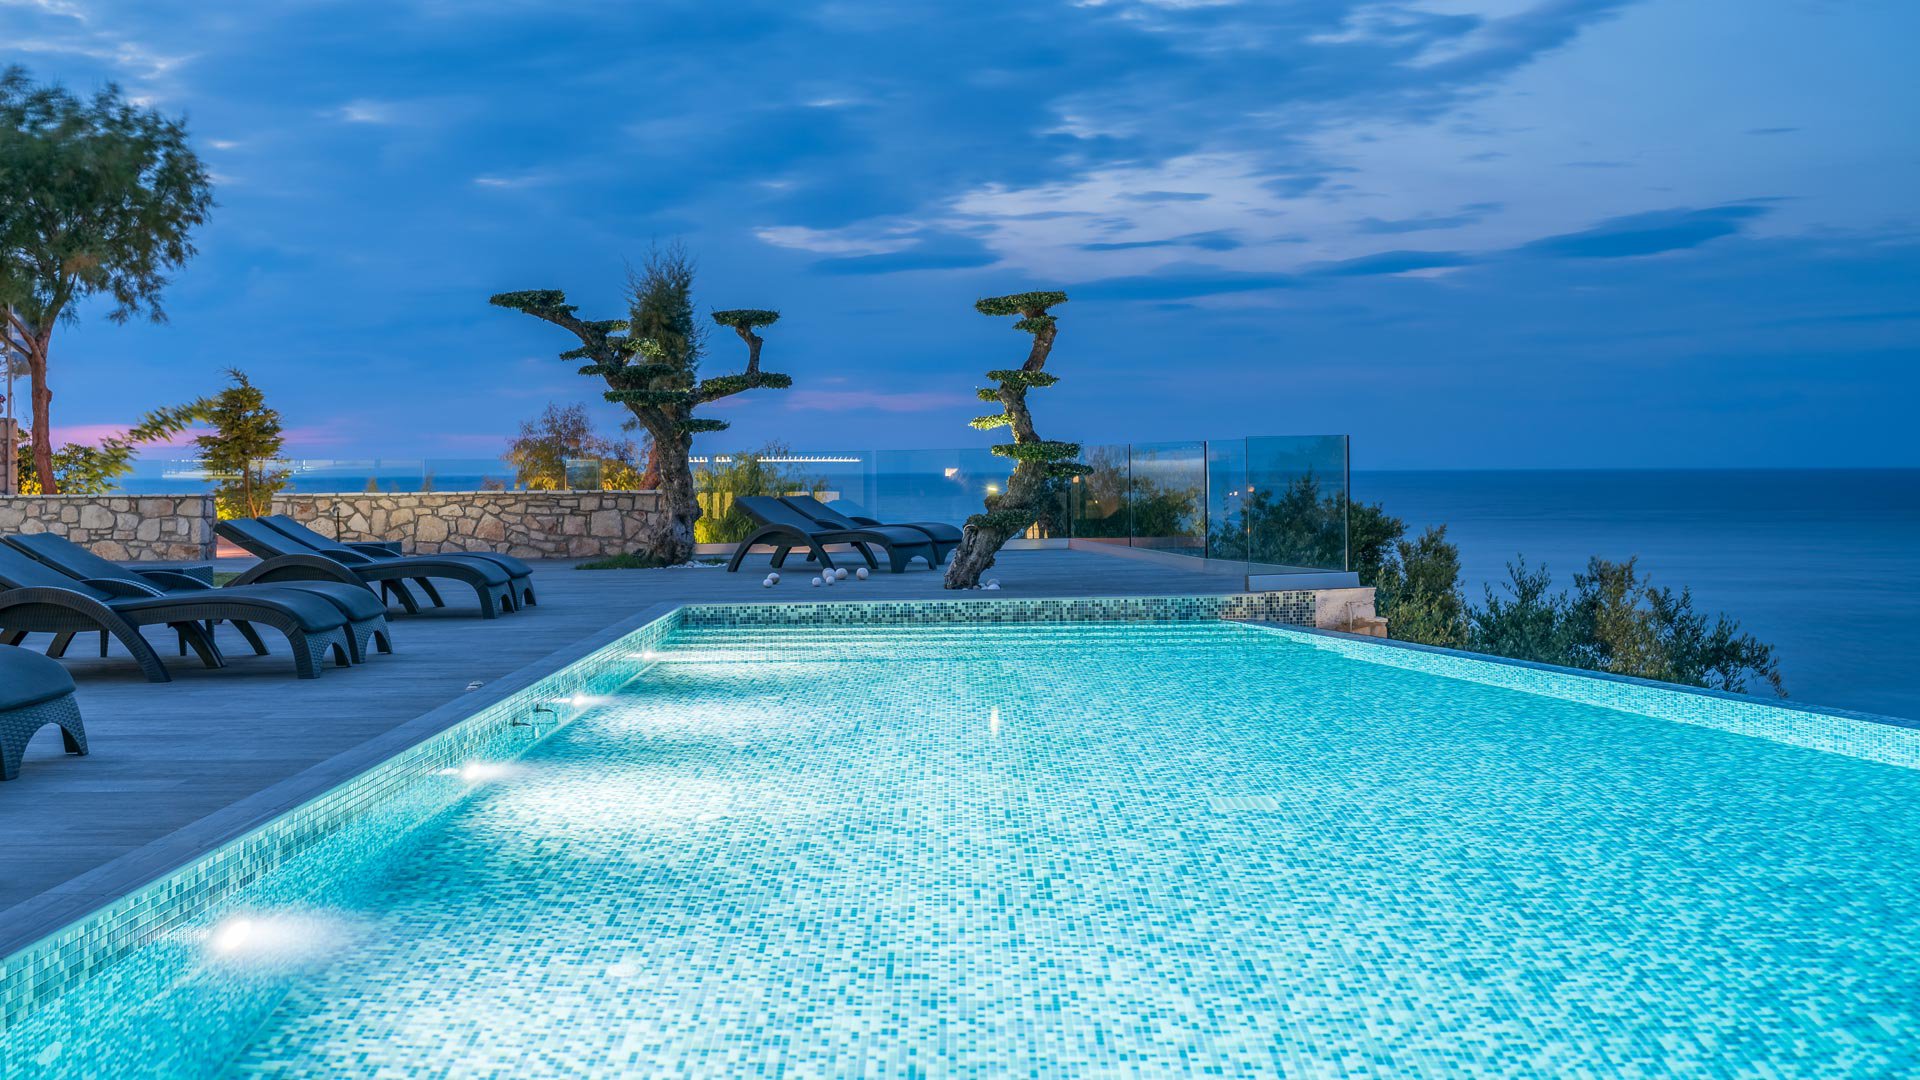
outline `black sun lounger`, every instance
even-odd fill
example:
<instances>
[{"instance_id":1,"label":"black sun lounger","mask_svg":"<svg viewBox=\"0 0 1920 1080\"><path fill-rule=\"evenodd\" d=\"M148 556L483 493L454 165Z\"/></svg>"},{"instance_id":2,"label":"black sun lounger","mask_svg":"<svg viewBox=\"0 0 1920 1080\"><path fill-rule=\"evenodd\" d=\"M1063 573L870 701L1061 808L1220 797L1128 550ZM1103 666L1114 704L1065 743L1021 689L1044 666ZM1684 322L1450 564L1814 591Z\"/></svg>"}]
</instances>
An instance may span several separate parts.
<instances>
[{"instance_id":1,"label":"black sun lounger","mask_svg":"<svg viewBox=\"0 0 1920 1080\"><path fill-rule=\"evenodd\" d=\"M323 554L332 555L337 548L379 560L403 557L394 541L362 542L340 541L324 536L287 515L274 513L257 519L273 529ZM487 551L443 552L431 557L461 560L477 560L493 564L506 572L514 589L516 604L534 605L536 601L531 584L532 568L523 561L513 556Z\"/></svg>"},{"instance_id":2,"label":"black sun lounger","mask_svg":"<svg viewBox=\"0 0 1920 1080\"><path fill-rule=\"evenodd\" d=\"M150 585L114 580L81 580L46 565L12 547L0 544L0 631L0 643L16 645L30 633L55 634L54 655L60 655L75 634L93 632L110 635L131 653L151 682L170 682L170 675L138 628L150 625L170 625L209 668L224 667L224 660L204 624L221 621L268 626L287 636L300 678L317 678L322 661L330 650L341 667L349 664L347 619L331 603L312 595L273 591L214 590L169 595Z\"/></svg>"},{"instance_id":3,"label":"black sun lounger","mask_svg":"<svg viewBox=\"0 0 1920 1080\"><path fill-rule=\"evenodd\" d=\"M3 542L26 553L41 562L74 578L112 580L151 587L171 595L211 592L215 587L174 570L141 570L116 564L59 535L40 533L6 537ZM267 585L230 585L226 588L271 594L291 592L316 596L332 605L347 619L349 656L356 663L365 661L367 645L372 644L382 653L392 653L385 606L377 594L363 584L334 581L285 581ZM257 655L268 652L256 633L243 622L235 625Z\"/></svg>"},{"instance_id":4,"label":"black sun lounger","mask_svg":"<svg viewBox=\"0 0 1920 1080\"><path fill-rule=\"evenodd\" d=\"M924 533L884 526L843 529L821 525L779 499L762 495L737 498L733 503L756 522L755 531L740 543L727 567L734 572L754 545L773 545L776 549L771 565L781 567L792 548L803 547L809 550L810 559L829 569L834 565L825 548L829 544L843 543L853 546L871 567L878 568L870 547L879 546L887 553L892 573L903 572L911 559L918 556L932 568L936 565L934 548Z\"/></svg>"},{"instance_id":5,"label":"black sun lounger","mask_svg":"<svg viewBox=\"0 0 1920 1080\"><path fill-rule=\"evenodd\" d=\"M908 529L923 534L935 549L935 565L940 564L960 544L963 534L961 529L950 524L935 522L885 522L849 511L851 504L827 504L809 495L783 496L782 501L823 526L846 529L881 527Z\"/></svg>"},{"instance_id":6,"label":"black sun lounger","mask_svg":"<svg viewBox=\"0 0 1920 1080\"><path fill-rule=\"evenodd\" d=\"M25 746L36 731L48 724L59 725L67 753L82 755L87 753L86 736L74 695L75 683L63 667L54 661L19 648L0 646L0 782L17 778Z\"/></svg>"},{"instance_id":7,"label":"black sun lounger","mask_svg":"<svg viewBox=\"0 0 1920 1080\"><path fill-rule=\"evenodd\" d=\"M395 595L410 614L421 609L404 582L440 578L459 581L473 587L485 620L516 607L509 575L496 565L480 561L434 556L392 556L380 559L342 548L319 551L253 519L235 519L215 523L216 533L264 561L236 579L235 584L272 583L296 580L345 580L377 586ZM436 592L428 595L437 602Z\"/></svg>"}]
</instances>

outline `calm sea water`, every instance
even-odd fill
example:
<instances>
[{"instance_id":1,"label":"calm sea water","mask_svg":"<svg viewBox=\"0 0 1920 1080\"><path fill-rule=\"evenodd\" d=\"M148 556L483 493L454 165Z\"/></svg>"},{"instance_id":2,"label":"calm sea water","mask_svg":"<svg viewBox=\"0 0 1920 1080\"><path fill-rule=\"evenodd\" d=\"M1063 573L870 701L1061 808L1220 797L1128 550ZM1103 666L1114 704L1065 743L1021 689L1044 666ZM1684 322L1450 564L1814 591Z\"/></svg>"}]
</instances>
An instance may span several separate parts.
<instances>
[{"instance_id":1,"label":"calm sea water","mask_svg":"<svg viewBox=\"0 0 1920 1080\"><path fill-rule=\"evenodd\" d=\"M1920 719L1920 470L1444 471L1353 473L1354 495L1420 527L1444 523L1459 546L1470 597L1480 598L1482 585L1505 580L1505 564L1519 554L1550 567L1558 584L1566 585L1592 554L1620 560L1635 555L1658 584L1692 587L1697 609L1728 612L1754 635L1777 646L1790 696L1804 702Z\"/></svg>"}]
</instances>

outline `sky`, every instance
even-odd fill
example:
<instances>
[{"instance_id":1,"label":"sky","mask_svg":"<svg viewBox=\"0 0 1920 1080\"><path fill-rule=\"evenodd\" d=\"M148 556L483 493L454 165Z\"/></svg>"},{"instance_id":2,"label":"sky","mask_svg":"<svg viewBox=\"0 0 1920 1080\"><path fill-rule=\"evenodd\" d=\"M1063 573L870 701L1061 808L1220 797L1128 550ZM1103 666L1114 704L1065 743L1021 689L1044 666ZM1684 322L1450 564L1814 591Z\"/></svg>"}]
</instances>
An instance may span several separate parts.
<instances>
[{"instance_id":1,"label":"sky","mask_svg":"<svg viewBox=\"0 0 1920 1080\"><path fill-rule=\"evenodd\" d=\"M956 447L996 441L967 427L986 369L1018 366L1027 338L971 309L975 298L1037 288L1065 289L1052 387L1032 398L1042 435L1091 443L1349 432L1356 468L1920 466L1910 420L1920 384L1920 81L1911 59L1920 9L1912 0L977 0L962 4L779 0L564 4L482 0L208 3L0 0L0 59L82 92L108 82L185 122L214 175L218 208L164 298L168 323L112 325L95 306L54 341L55 424L80 439L219 387L224 368L244 368L285 416L294 453L325 457L488 457L547 403L587 403L610 433L624 414L556 353L575 344L556 328L485 303L494 291L559 287L590 317L620 317L626 272L653 244L680 240L698 257L700 308L775 307L763 363L794 376L794 389L746 393L716 407L733 429L701 439L703 450ZM712 336L705 372L737 370L745 347L724 330Z\"/></svg>"}]
</instances>

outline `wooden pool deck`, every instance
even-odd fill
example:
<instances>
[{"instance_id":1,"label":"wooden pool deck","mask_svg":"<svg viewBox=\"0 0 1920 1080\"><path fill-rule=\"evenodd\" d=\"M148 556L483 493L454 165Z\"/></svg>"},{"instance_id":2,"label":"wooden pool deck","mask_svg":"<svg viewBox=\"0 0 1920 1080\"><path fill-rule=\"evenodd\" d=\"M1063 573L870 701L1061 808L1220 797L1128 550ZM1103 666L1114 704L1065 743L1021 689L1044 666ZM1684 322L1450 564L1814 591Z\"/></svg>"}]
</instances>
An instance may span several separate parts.
<instances>
[{"instance_id":1,"label":"wooden pool deck","mask_svg":"<svg viewBox=\"0 0 1920 1080\"><path fill-rule=\"evenodd\" d=\"M401 735L413 742L437 729L395 731L469 693L467 688L558 664L555 655L654 606L701 602L849 601L928 598L1016 598L1219 594L1241 591L1243 579L1086 551L1036 550L1003 553L992 573L1004 586L997 592L947 593L938 574L921 569L823 589L808 586L809 575L795 570L772 590L761 587L765 561L753 560L737 574L706 568L584 572L565 562L541 564L535 573L539 605L492 621L479 620L471 601L447 589L448 609L393 619L396 652L351 669L330 668L317 680L296 680L283 640L270 657L252 657L229 628L220 632L231 666L208 671L190 659L168 659L175 682L148 684L125 654L94 657L91 638L77 640L66 662L80 686L79 697L92 751L86 758L64 756L54 727L36 734L17 780L0 784L0 822L7 852L0 860L0 958L263 820L262 793L285 788L290 807L317 782L344 780L365 765L368 747ZM219 816L245 800L252 812Z\"/></svg>"}]
</instances>

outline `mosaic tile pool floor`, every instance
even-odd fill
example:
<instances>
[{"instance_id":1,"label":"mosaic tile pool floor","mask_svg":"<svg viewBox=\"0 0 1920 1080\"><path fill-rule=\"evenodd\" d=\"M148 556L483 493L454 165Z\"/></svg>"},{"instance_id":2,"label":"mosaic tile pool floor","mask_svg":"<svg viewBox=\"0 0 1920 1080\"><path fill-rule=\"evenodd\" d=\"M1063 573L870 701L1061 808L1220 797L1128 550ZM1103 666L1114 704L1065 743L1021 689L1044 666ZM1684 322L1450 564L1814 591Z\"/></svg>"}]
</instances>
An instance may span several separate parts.
<instances>
[{"instance_id":1,"label":"mosaic tile pool floor","mask_svg":"<svg viewBox=\"0 0 1920 1080\"><path fill-rule=\"evenodd\" d=\"M193 970L166 983L215 1025L214 999L249 978L272 990L224 1067L233 1076L704 1075L1891 1076L1920 1070L1920 771L1368 663L1257 627L1205 624L800 630L681 629L646 676L509 764L476 772L476 793L340 884L310 884L216 928Z\"/></svg>"}]
</instances>

